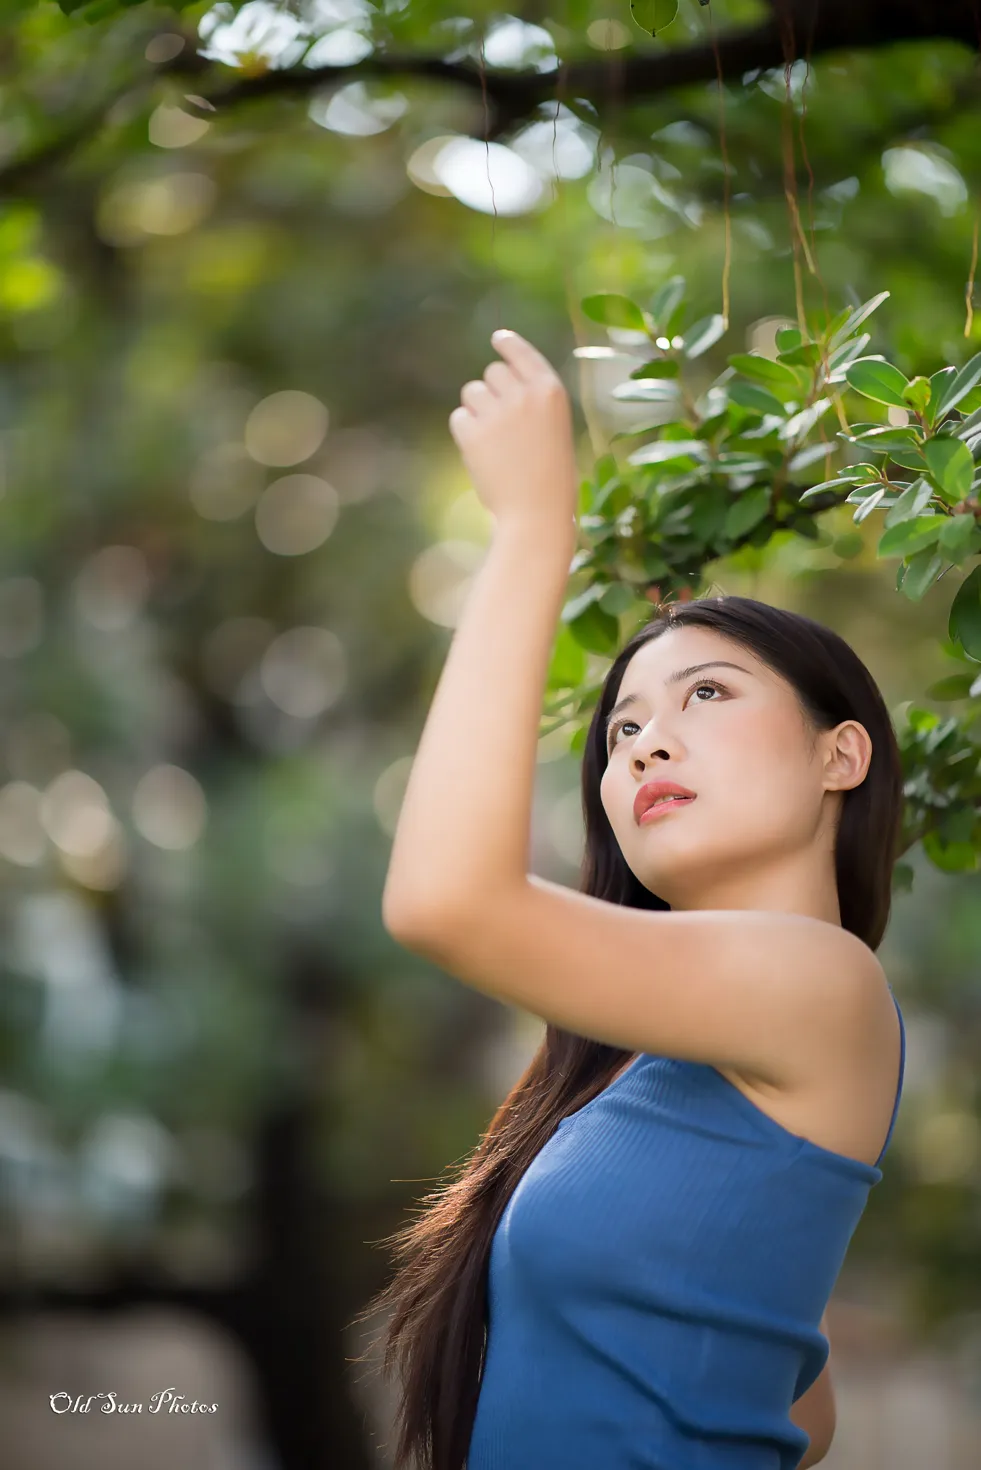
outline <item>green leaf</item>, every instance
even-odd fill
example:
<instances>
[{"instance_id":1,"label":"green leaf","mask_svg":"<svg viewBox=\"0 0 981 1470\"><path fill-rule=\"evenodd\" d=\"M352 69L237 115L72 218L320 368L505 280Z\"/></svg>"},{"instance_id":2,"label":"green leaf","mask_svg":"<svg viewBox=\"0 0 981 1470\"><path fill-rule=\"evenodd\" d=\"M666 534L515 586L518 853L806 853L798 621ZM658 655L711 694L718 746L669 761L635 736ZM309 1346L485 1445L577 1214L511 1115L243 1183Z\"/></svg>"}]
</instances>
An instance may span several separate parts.
<instances>
[{"instance_id":1,"label":"green leaf","mask_svg":"<svg viewBox=\"0 0 981 1470\"><path fill-rule=\"evenodd\" d=\"M78 15L87 25L94 25L127 7L127 0L58 0L59 7L67 16Z\"/></svg>"},{"instance_id":2,"label":"green leaf","mask_svg":"<svg viewBox=\"0 0 981 1470\"><path fill-rule=\"evenodd\" d=\"M706 459L708 449L702 440L671 441L662 438L637 450L627 458L629 464L664 464L684 459Z\"/></svg>"},{"instance_id":3,"label":"green leaf","mask_svg":"<svg viewBox=\"0 0 981 1470\"><path fill-rule=\"evenodd\" d=\"M846 503L864 503L873 495L883 499L887 505L891 507L897 498L893 493L887 491L887 487L877 479L864 481L856 485L846 498Z\"/></svg>"},{"instance_id":4,"label":"green leaf","mask_svg":"<svg viewBox=\"0 0 981 1470\"><path fill-rule=\"evenodd\" d=\"M816 401L801 410L786 421L779 431L781 439L790 440L806 436L814 427L819 420L831 406L831 398L818 398Z\"/></svg>"},{"instance_id":5,"label":"green leaf","mask_svg":"<svg viewBox=\"0 0 981 1470\"><path fill-rule=\"evenodd\" d=\"M768 512L770 504L770 492L767 487L761 486L746 491L731 505L726 515L724 526L724 534L731 539L736 539L744 535L761 521Z\"/></svg>"},{"instance_id":6,"label":"green leaf","mask_svg":"<svg viewBox=\"0 0 981 1470\"><path fill-rule=\"evenodd\" d=\"M974 568L961 585L951 606L948 629L949 637L960 644L972 658L981 661L981 565Z\"/></svg>"},{"instance_id":7,"label":"green leaf","mask_svg":"<svg viewBox=\"0 0 981 1470\"><path fill-rule=\"evenodd\" d=\"M663 358L649 361L629 374L631 380L656 379L676 379L679 375L679 365L676 359Z\"/></svg>"},{"instance_id":8,"label":"green leaf","mask_svg":"<svg viewBox=\"0 0 981 1470\"><path fill-rule=\"evenodd\" d=\"M845 377L849 385L866 397L881 403L905 408L908 404L903 394L909 385L905 375L888 362L872 357L864 357L850 364L845 371Z\"/></svg>"},{"instance_id":9,"label":"green leaf","mask_svg":"<svg viewBox=\"0 0 981 1470\"><path fill-rule=\"evenodd\" d=\"M677 16L679 8L679 0L630 0L630 13L639 26L652 36L672 23Z\"/></svg>"},{"instance_id":10,"label":"green leaf","mask_svg":"<svg viewBox=\"0 0 981 1470\"><path fill-rule=\"evenodd\" d=\"M670 402L678 397L679 385L670 379L650 378L639 380L630 380L611 389L611 396L619 401L638 402Z\"/></svg>"},{"instance_id":11,"label":"green leaf","mask_svg":"<svg viewBox=\"0 0 981 1470\"><path fill-rule=\"evenodd\" d=\"M832 336L843 328L847 322L853 309L846 307L837 313L825 326L822 340L830 341Z\"/></svg>"},{"instance_id":12,"label":"green leaf","mask_svg":"<svg viewBox=\"0 0 981 1470\"><path fill-rule=\"evenodd\" d=\"M977 812L971 803L957 803L945 811L938 828L946 843L971 841L978 818Z\"/></svg>"},{"instance_id":13,"label":"green leaf","mask_svg":"<svg viewBox=\"0 0 981 1470\"><path fill-rule=\"evenodd\" d=\"M865 504L874 496L877 502L881 502L883 508L890 507L895 503L895 495L888 493L886 487L875 481L870 481L855 486L846 498L845 503Z\"/></svg>"},{"instance_id":14,"label":"green leaf","mask_svg":"<svg viewBox=\"0 0 981 1470\"><path fill-rule=\"evenodd\" d=\"M588 607L599 600L605 589L605 584L598 582L594 582L582 592L568 601L563 607L561 614L561 623L566 624L571 623Z\"/></svg>"},{"instance_id":15,"label":"green leaf","mask_svg":"<svg viewBox=\"0 0 981 1470\"><path fill-rule=\"evenodd\" d=\"M818 344L807 342L779 354L779 360L789 365L813 368L823 361L823 355L822 350Z\"/></svg>"},{"instance_id":16,"label":"green leaf","mask_svg":"<svg viewBox=\"0 0 981 1470\"><path fill-rule=\"evenodd\" d=\"M973 389L961 400L957 406L960 413L971 415L981 408L981 386Z\"/></svg>"},{"instance_id":17,"label":"green leaf","mask_svg":"<svg viewBox=\"0 0 981 1470\"><path fill-rule=\"evenodd\" d=\"M954 427L954 431L957 437L968 440L981 431L981 408L973 410L965 419L958 422ZM963 400L959 407L963 410L967 400Z\"/></svg>"},{"instance_id":18,"label":"green leaf","mask_svg":"<svg viewBox=\"0 0 981 1470\"><path fill-rule=\"evenodd\" d=\"M784 328L777 331L775 340L777 349L780 354L792 351L803 344L803 335L799 328Z\"/></svg>"},{"instance_id":19,"label":"green leaf","mask_svg":"<svg viewBox=\"0 0 981 1470\"><path fill-rule=\"evenodd\" d=\"M856 434L842 435L847 441L875 452L886 452L905 449L918 446L917 430L912 427L892 426L881 426Z\"/></svg>"},{"instance_id":20,"label":"green leaf","mask_svg":"<svg viewBox=\"0 0 981 1470\"><path fill-rule=\"evenodd\" d=\"M788 468L791 473L796 473L809 466L834 454L836 446L830 443L818 442L804 447L796 452L789 461Z\"/></svg>"},{"instance_id":21,"label":"green leaf","mask_svg":"<svg viewBox=\"0 0 981 1470\"><path fill-rule=\"evenodd\" d=\"M701 436L707 440L712 438L720 430L728 431L734 423L734 417L730 412L730 405L726 402L725 407L719 412L713 414L707 418L703 418L699 425ZM726 392L725 388L721 388L722 393Z\"/></svg>"},{"instance_id":22,"label":"green leaf","mask_svg":"<svg viewBox=\"0 0 981 1470\"><path fill-rule=\"evenodd\" d=\"M853 522L860 525L879 505L884 499L886 494L885 487L881 487L863 500L853 515ZM853 495L846 498L850 503L853 499Z\"/></svg>"},{"instance_id":23,"label":"green leaf","mask_svg":"<svg viewBox=\"0 0 981 1470\"><path fill-rule=\"evenodd\" d=\"M981 531L972 513L955 514L948 519L941 532L938 543L953 562L958 563L972 550L972 542L981 538Z\"/></svg>"},{"instance_id":24,"label":"green leaf","mask_svg":"<svg viewBox=\"0 0 981 1470\"><path fill-rule=\"evenodd\" d=\"M934 546L946 518L942 513L915 517L883 531L877 547L877 557L883 557L897 555L908 557L921 549Z\"/></svg>"},{"instance_id":25,"label":"green leaf","mask_svg":"<svg viewBox=\"0 0 981 1470\"><path fill-rule=\"evenodd\" d=\"M756 454L737 452L725 452L720 454L714 463L713 468L724 474L732 475L753 474L773 471L774 465L769 461Z\"/></svg>"},{"instance_id":26,"label":"green leaf","mask_svg":"<svg viewBox=\"0 0 981 1470\"><path fill-rule=\"evenodd\" d=\"M611 454L604 454L597 459L594 467L593 482L597 487L601 487L618 476L619 468L615 456Z\"/></svg>"},{"instance_id":27,"label":"green leaf","mask_svg":"<svg viewBox=\"0 0 981 1470\"><path fill-rule=\"evenodd\" d=\"M912 706L907 709L906 719L910 728L919 735L925 735L929 732L938 730L941 723L941 716L936 712L920 707Z\"/></svg>"},{"instance_id":28,"label":"green leaf","mask_svg":"<svg viewBox=\"0 0 981 1470\"><path fill-rule=\"evenodd\" d=\"M693 325L684 335L682 349L687 358L696 358L708 350L725 334L725 323L722 314L714 314Z\"/></svg>"},{"instance_id":29,"label":"green leaf","mask_svg":"<svg viewBox=\"0 0 981 1470\"><path fill-rule=\"evenodd\" d=\"M662 329L666 327L684 299L686 291L686 281L683 276L677 275L672 277L656 291L649 304L649 312L656 326Z\"/></svg>"},{"instance_id":30,"label":"green leaf","mask_svg":"<svg viewBox=\"0 0 981 1470\"><path fill-rule=\"evenodd\" d=\"M889 451L889 460L895 464L914 471L919 477L925 473L927 467L925 458L919 445L911 448L907 447L896 447Z\"/></svg>"},{"instance_id":31,"label":"green leaf","mask_svg":"<svg viewBox=\"0 0 981 1470\"><path fill-rule=\"evenodd\" d=\"M619 646L620 637L618 620L594 601L577 617L568 624L570 632L575 641L588 651L607 656L614 656Z\"/></svg>"},{"instance_id":32,"label":"green leaf","mask_svg":"<svg viewBox=\"0 0 981 1470\"><path fill-rule=\"evenodd\" d=\"M828 381L844 381L844 369L863 354L871 339L869 334L863 333L843 345L833 352L829 352L827 365Z\"/></svg>"},{"instance_id":33,"label":"green leaf","mask_svg":"<svg viewBox=\"0 0 981 1470\"><path fill-rule=\"evenodd\" d=\"M923 376L917 376L908 383L903 395L908 405L920 414L925 414L931 395L930 380Z\"/></svg>"},{"instance_id":34,"label":"green leaf","mask_svg":"<svg viewBox=\"0 0 981 1470\"><path fill-rule=\"evenodd\" d=\"M605 611L615 616L619 616L630 609L636 600L636 594L630 586L622 582L617 582L608 586L604 591L599 604Z\"/></svg>"},{"instance_id":35,"label":"green leaf","mask_svg":"<svg viewBox=\"0 0 981 1470\"><path fill-rule=\"evenodd\" d=\"M936 701L943 702L963 699L969 697L973 676L969 673L960 673L947 676L928 687L926 691L927 695Z\"/></svg>"},{"instance_id":36,"label":"green leaf","mask_svg":"<svg viewBox=\"0 0 981 1470\"><path fill-rule=\"evenodd\" d=\"M574 555L570 570L580 570L594 559L597 548L605 541L616 535L615 517L621 511L618 503L623 497L619 494L611 496L611 504L605 507L603 514L580 515L580 527L590 543L588 547L582 549ZM608 492L604 488L603 497Z\"/></svg>"},{"instance_id":37,"label":"green leaf","mask_svg":"<svg viewBox=\"0 0 981 1470\"><path fill-rule=\"evenodd\" d=\"M858 481L858 477L848 474L818 484L808 488L799 496L799 503L831 489L846 485L855 485Z\"/></svg>"},{"instance_id":38,"label":"green leaf","mask_svg":"<svg viewBox=\"0 0 981 1470\"><path fill-rule=\"evenodd\" d=\"M939 576L944 566L944 557L927 546L909 558L906 574L901 589L904 595L912 601L919 601Z\"/></svg>"},{"instance_id":39,"label":"green leaf","mask_svg":"<svg viewBox=\"0 0 981 1470\"><path fill-rule=\"evenodd\" d=\"M560 622L548 670L547 687L551 689L562 688L577 688L585 678L586 662L584 649L573 637L567 625Z\"/></svg>"},{"instance_id":40,"label":"green leaf","mask_svg":"<svg viewBox=\"0 0 981 1470\"><path fill-rule=\"evenodd\" d=\"M974 469L973 459L970 451L961 439L950 437L937 437L927 440L923 450L930 472L944 491L952 498L952 503L965 499L971 492Z\"/></svg>"},{"instance_id":41,"label":"green leaf","mask_svg":"<svg viewBox=\"0 0 981 1470\"><path fill-rule=\"evenodd\" d=\"M648 579L654 581L662 581L672 573L669 565L649 542L643 551L642 560L643 569Z\"/></svg>"},{"instance_id":42,"label":"green leaf","mask_svg":"<svg viewBox=\"0 0 981 1470\"><path fill-rule=\"evenodd\" d=\"M886 514L883 525L888 528L921 516L928 506L933 494L933 487L927 480L921 477L912 483L902 492Z\"/></svg>"},{"instance_id":43,"label":"green leaf","mask_svg":"<svg viewBox=\"0 0 981 1470\"><path fill-rule=\"evenodd\" d=\"M937 419L939 404L946 387L956 374L956 369L952 367L946 367L931 375L930 380L931 392L926 411L927 422L933 427Z\"/></svg>"},{"instance_id":44,"label":"green leaf","mask_svg":"<svg viewBox=\"0 0 981 1470\"><path fill-rule=\"evenodd\" d=\"M778 414L783 416L785 412L783 403L765 388L754 383L735 382L726 386L729 399L738 406L766 414Z\"/></svg>"},{"instance_id":45,"label":"green leaf","mask_svg":"<svg viewBox=\"0 0 981 1470\"><path fill-rule=\"evenodd\" d=\"M934 422L958 405L981 381L981 353L978 353L966 364L945 384L939 398Z\"/></svg>"},{"instance_id":46,"label":"green leaf","mask_svg":"<svg viewBox=\"0 0 981 1470\"><path fill-rule=\"evenodd\" d=\"M778 397L784 401L800 397L802 389L800 381L795 372L781 362L772 360L757 354L742 353L733 355L728 358L729 365L744 375L763 384Z\"/></svg>"},{"instance_id":47,"label":"green leaf","mask_svg":"<svg viewBox=\"0 0 981 1470\"><path fill-rule=\"evenodd\" d=\"M885 495L886 487L877 481L864 481L855 485L855 487L846 498L846 503L863 503L872 495ZM889 504L894 503L894 496Z\"/></svg>"},{"instance_id":48,"label":"green leaf","mask_svg":"<svg viewBox=\"0 0 981 1470\"><path fill-rule=\"evenodd\" d=\"M58 0L59 8L67 15L77 14L87 25L94 25L107 18L118 15L121 11L142 3L144 0ZM179 11L190 7L190 0L164 0L166 8Z\"/></svg>"},{"instance_id":49,"label":"green leaf","mask_svg":"<svg viewBox=\"0 0 981 1470\"><path fill-rule=\"evenodd\" d=\"M945 841L943 835L935 831L930 831L924 835L922 845L925 853L936 867L945 872L966 872L975 871L977 867L977 854L972 842L966 841Z\"/></svg>"},{"instance_id":50,"label":"green leaf","mask_svg":"<svg viewBox=\"0 0 981 1470\"><path fill-rule=\"evenodd\" d=\"M914 879L914 870L911 864L898 860L893 866L891 885L893 893L912 892Z\"/></svg>"},{"instance_id":51,"label":"green leaf","mask_svg":"<svg viewBox=\"0 0 981 1470\"><path fill-rule=\"evenodd\" d=\"M883 291L860 306L848 312L843 322L833 332L828 344L831 351L843 344L856 328L884 302L890 295L890 291Z\"/></svg>"},{"instance_id":52,"label":"green leaf","mask_svg":"<svg viewBox=\"0 0 981 1470\"><path fill-rule=\"evenodd\" d=\"M580 515L587 514L596 515L616 491L624 489L624 483L618 473L614 472L610 477L602 479L602 483L587 488L587 505L580 511Z\"/></svg>"},{"instance_id":53,"label":"green leaf","mask_svg":"<svg viewBox=\"0 0 981 1470\"><path fill-rule=\"evenodd\" d=\"M625 296L613 293L602 293L583 298L580 304L583 314L589 318L604 325L647 332L647 324L641 310L637 304Z\"/></svg>"}]
</instances>

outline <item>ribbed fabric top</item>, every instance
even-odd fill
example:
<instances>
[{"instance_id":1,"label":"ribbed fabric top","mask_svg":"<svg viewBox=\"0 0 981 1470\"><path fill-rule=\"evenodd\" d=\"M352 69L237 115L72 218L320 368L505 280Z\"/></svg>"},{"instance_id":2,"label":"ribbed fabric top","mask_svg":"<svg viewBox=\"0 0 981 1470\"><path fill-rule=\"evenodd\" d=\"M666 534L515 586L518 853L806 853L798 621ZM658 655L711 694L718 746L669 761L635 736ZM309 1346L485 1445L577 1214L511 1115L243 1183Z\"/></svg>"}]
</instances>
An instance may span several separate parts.
<instances>
[{"instance_id":1,"label":"ribbed fabric top","mask_svg":"<svg viewBox=\"0 0 981 1470\"><path fill-rule=\"evenodd\" d=\"M788 1417L791 1406L819 1376L830 1352L820 1321L893 1133L905 1071L906 1031L898 1004L902 1043L897 1091L888 1133L875 1167L793 1134L762 1111L712 1066L644 1053L588 1104L562 1120L515 1187L495 1232L489 1260L487 1345L467 1470L794 1470L809 1441Z\"/></svg>"}]
</instances>

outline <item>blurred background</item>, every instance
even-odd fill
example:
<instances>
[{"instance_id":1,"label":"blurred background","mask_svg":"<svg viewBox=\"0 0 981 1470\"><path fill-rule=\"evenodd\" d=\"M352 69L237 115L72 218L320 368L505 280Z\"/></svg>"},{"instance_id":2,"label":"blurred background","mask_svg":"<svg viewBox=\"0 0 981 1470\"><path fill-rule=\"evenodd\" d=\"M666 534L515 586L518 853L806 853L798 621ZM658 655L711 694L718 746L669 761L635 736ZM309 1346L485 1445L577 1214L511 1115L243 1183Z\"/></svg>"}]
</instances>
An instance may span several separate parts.
<instances>
[{"instance_id":1,"label":"blurred background","mask_svg":"<svg viewBox=\"0 0 981 1470\"><path fill-rule=\"evenodd\" d=\"M796 320L798 291L817 317L889 289L872 344L910 375L965 361L981 344L975 276L981 192L981 82L973 5L692 3L654 40L621 0L565 0L522 7L343 0L126 8L109 0L67 15L52 2L6 1L0 48L0 1415L8 1470L181 1465L188 1470L374 1470L389 1465L390 1389L355 1361L380 1325L353 1321L391 1271L379 1244L450 1165L466 1155L539 1044L542 1022L488 1000L397 947L381 927L380 897L400 799L435 683L490 530L446 427L461 386L492 361L491 330L511 325L547 353L573 393L584 475L615 433L650 416L610 396L626 371L573 349L618 338L581 318L580 298L599 291L651 292L680 270L699 315L721 310L729 239L731 329L697 366L706 384L735 350L771 350L775 323ZM880 955L908 1022L908 1076L895 1138L829 1310L839 1424L828 1470L966 1470L981 1457L981 876L943 873L913 849L914 889L898 895ZM781 537L706 568L706 582L808 613L839 631L868 663L895 713L944 675L949 580L914 605L894 591L895 565L875 560L876 528L840 507L822 519L818 541ZM575 887L580 850L578 763L561 731L541 739L532 869ZM790 12L814 52L784 65L775 38Z\"/></svg>"}]
</instances>

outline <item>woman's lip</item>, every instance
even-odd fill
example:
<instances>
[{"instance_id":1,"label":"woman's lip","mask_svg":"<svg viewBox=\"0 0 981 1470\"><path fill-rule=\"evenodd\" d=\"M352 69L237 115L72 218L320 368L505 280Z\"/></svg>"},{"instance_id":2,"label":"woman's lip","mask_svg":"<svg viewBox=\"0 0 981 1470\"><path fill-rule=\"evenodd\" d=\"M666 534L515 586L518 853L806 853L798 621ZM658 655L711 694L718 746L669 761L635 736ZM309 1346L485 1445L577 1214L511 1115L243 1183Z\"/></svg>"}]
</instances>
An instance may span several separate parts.
<instances>
[{"instance_id":1,"label":"woman's lip","mask_svg":"<svg viewBox=\"0 0 981 1470\"><path fill-rule=\"evenodd\" d=\"M697 798L691 797L659 800L644 811L639 818L639 824L646 824L668 811L690 803Z\"/></svg>"}]
</instances>

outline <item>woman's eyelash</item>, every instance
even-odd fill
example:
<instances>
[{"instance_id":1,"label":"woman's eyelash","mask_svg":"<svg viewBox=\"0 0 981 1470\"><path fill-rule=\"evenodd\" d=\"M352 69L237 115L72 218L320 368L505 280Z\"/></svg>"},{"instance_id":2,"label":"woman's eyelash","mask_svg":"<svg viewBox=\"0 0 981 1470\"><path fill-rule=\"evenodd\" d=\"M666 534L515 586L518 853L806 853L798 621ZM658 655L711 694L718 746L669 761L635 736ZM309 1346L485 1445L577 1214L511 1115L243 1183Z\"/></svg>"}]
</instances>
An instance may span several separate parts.
<instances>
[{"instance_id":1,"label":"woman's eyelash","mask_svg":"<svg viewBox=\"0 0 981 1470\"><path fill-rule=\"evenodd\" d=\"M723 694L729 693L721 683L711 679L703 679L690 687L686 695L686 702L689 695L704 687L709 687ZM607 734L608 748L612 748L616 734L628 723L636 723L626 716L622 716L610 726Z\"/></svg>"}]
</instances>

